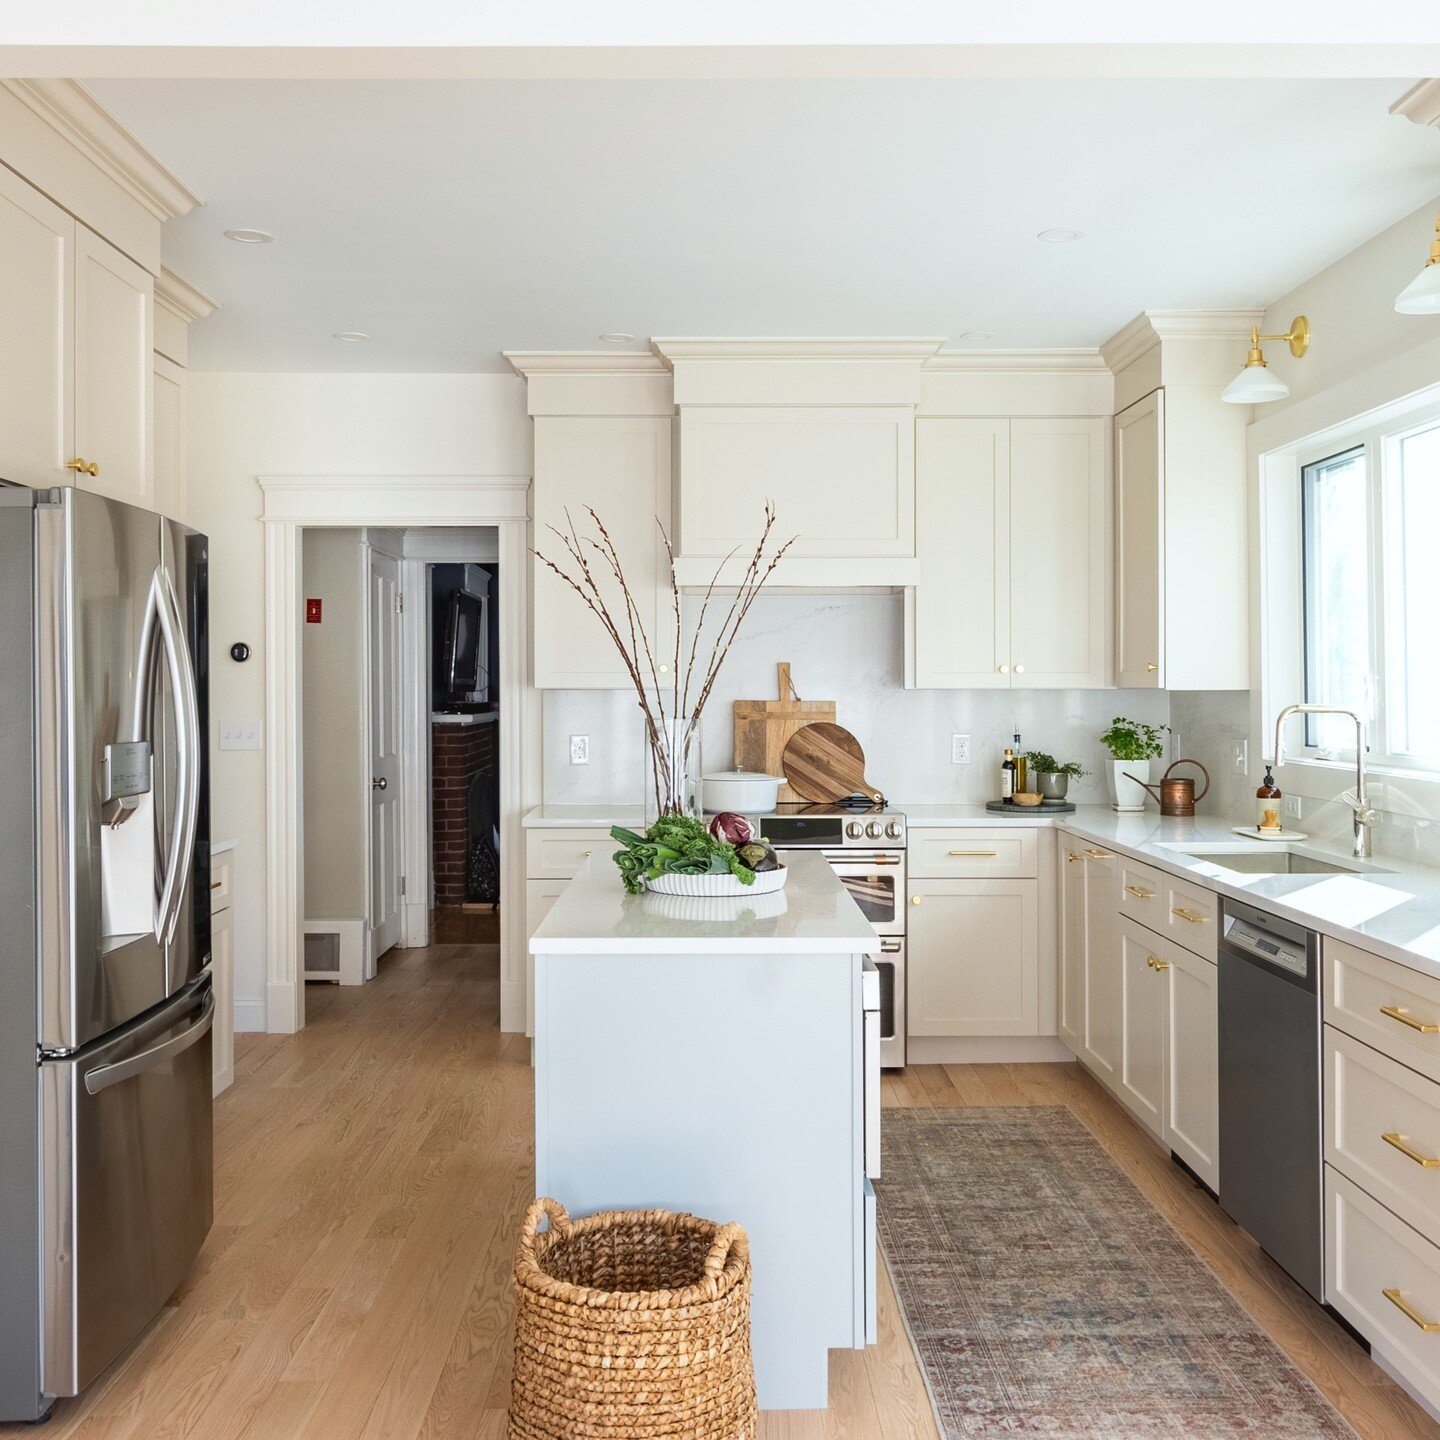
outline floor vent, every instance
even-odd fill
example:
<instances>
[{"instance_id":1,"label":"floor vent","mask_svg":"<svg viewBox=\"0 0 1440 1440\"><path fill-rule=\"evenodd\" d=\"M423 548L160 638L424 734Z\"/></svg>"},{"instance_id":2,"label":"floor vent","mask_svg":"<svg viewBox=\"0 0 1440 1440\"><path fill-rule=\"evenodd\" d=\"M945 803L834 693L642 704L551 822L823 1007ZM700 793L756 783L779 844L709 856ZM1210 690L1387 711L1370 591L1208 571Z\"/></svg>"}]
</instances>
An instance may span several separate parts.
<instances>
[{"instance_id":1,"label":"floor vent","mask_svg":"<svg viewBox=\"0 0 1440 1440\"><path fill-rule=\"evenodd\" d=\"M340 938L338 932L319 932L304 934L304 973L306 979L338 979L340 968Z\"/></svg>"}]
</instances>

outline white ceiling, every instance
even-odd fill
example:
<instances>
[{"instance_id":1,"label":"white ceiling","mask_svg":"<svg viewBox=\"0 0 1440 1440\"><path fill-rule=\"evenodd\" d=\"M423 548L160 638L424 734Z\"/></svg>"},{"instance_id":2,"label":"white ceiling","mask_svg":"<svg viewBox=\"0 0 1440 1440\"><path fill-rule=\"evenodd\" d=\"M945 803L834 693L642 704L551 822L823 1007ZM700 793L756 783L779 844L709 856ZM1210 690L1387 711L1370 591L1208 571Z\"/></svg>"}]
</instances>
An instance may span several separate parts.
<instances>
[{"instance_id":1,"label":"white ceiling","mask_svg":"<svg viewBox=\"0 0 1440 1440\"><path fill-rule=\"evenodd\" d=\"M1141 310L1261 306L1440 192L1440 133L1386 113L1411 80L1074 80L326 81L100 80L90 88L207 203L166 226L165 260L223 306L191 331L192 364L211 370L463 371L502 368L501 350L596 348L600 332L673 335L946 335L992 331L986 348L1095 346ZM238 246L221 233L242 226L274 232L274 245ZM1087 232L1075 245L1040 244L1036 232L1061 225ZM359 346L331 339L336 330L370 334Z\"/></svg>"}]
</instances>

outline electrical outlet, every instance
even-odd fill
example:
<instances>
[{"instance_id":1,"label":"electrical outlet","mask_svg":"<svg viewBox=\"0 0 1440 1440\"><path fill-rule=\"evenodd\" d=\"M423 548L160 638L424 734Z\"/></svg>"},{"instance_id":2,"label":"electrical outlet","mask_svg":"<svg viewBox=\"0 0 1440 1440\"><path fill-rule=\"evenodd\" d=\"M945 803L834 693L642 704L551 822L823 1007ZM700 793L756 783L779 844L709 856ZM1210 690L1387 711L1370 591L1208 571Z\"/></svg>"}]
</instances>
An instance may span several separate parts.
<instances>
[{"instance_id":1,"label":"electrical outlet","mask_svg":"<svg viewBox=\"0 0 1440 1440\"><path fill-rule=\"evenodd\" d=\"M952 737L952 763L967 765L971 763L970 735L955 733Z\"/></svg>"},{"instance_id":2,"label":"electrical outlet","mask_svg":"<svg viewBox=\"0 0 1440 1440\"><path fill-rule=\"evenodd\" d=\"M257 719L222 723L219 729L219 749L236 751L243 750L252 750L257 751L263 749L263 723Z\"/></svg>"},{"instance_id":3,"label":"electrical outlet","mask_svg":"<svg viewBox=\"0 0 1440 1440\"><path fill-rule=\"evenodd\" d=\"M590 761L588 735L570 735L569 740L570 765L588 765Z\"/></svg>"},{"instance_id":4,"label":"electrical outlet","mask_svg":"<svg viewBox=\"0 0 1440 1440\"><path fill-rule=\"evenodd\" d=\"M1235 770L1242 773L1248 773L1249 766L1248 759L1248 738L1234 742L1233 765Z\"/></svg>"},{"instance_id":5,"label":"electrical outlet","mask_svg":"<svg viewBox=\"0 0 1440 1440\"><path fill-rule=\"evenodd\" d=\"M1283 797L1283 813L1286 818L1298 820L1302 818L1302 804L1301 797L1292 795Z\"/></svg>"}]
</instances>

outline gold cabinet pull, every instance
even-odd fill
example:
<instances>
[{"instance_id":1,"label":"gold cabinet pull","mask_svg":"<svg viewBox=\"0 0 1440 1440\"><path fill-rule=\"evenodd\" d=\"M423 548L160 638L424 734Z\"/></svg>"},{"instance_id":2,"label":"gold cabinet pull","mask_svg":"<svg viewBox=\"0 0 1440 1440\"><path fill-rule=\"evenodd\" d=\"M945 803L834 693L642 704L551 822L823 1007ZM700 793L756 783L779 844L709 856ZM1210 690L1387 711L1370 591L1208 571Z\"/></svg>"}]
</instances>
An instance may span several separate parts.
<instances>
[{"instance_id":1,"label":"gold cabinet pull","mask_svg":"<svg viewBox=\"0 0 1440 1440\"><path fill-rule=\"evenodd\" d=\"M1398 1288L1384 1288L1381 1293L1422 1331L1426 1333L1440 1332L1440 1322L1428 1320L1406 1301Z\"/></svg>"},{"instance_id":2,"label":"gold cabinet pull","mask_svg":"<svg viewBox=\"0 0 1440 1440\"><path fill-rule=\"evenodd\" d=\"M1083 857L1075 851L1067 851L1067 863L1073 863L1081 859Z\"/></svg>"},{"instance_id":3,"label":"gold cabinet pull","mask_svg":"<svg viewBox=\"0 0 1440 1440\"><path fill-rule=\"evenodd\" d=\"M1424 1168L1440 1168L1440 1157L1429 1156L1416 1149L1398 1132L1382 1132L1381 1139L1395 1148L1407 1157Z\"/></svg>"},{"instance_id":4,"label":"gold cabinet pull","mask_svg":"<svg viewBox=\"0 0 1440 1440\"><path fill-rule=\"evenodd\" d=\"M1410 1015L1406 1008L1396 1005L1380 1006L1380 1013L1399 1022L1416 1031L1423 1034L1435 1034L1440 1033L1440 1025L1423 1022Z\"/></svg>"},{"instance_id":5,"label":"gold cabinet pull","mask_svg":"<svg viewBox=\"0 0 1440 1440\"><path fill-rule=\"evenodd\" d=\"M947 852L950 857L961 858L972 858L995 857L998 853L994 850L976 849L970 850L952 849Z\"/></svg>"},{"instance_id":6,"label":"gold cabinet pull","mask_svg":"<svg viewBox=\"0 0 1440 1440\"><path fill-rule=\"evenodd\" d=\"M86 462L82 456L67 462L64 468L71 471L86 474L92 477L97 477L99 473L98 462Z\"/></svg>"},{"instance_id":7,"label":"gold cabinet pull","mask_svg":"<svg viewBox=\"0 0 1440 1440\"><path fill-rule=\"evenodd\" d=\"M1115 857L1111 853L1097 849L1088 849L1083 852L1086 858L1097 860L1109 860Z\"/></svg>"},{"instance_id":8,"label":"gold cabinet pull","mask_svg":"<svg viewBox=\"0 0 1440 1440\"><path fill-rule=\"evenodd\" d=\"M1144 900L1155 898L1157 892L1152 891L1136 885L1126 883L1123 888L1126 892L1139 899Z\"/></svg>"},{"instance_id":9,"label":"gold cabinet pull","mask_svg":"<svg viewBox=\"0 0 1440 1440\"><path fill-rule=\"evenodd\" d=\"M223 881L217 881L211 882L210 887L213 891L222 888Z\"/></svg>"},{"instance_id":10,"label":"gold cabinet pull","mask_svg":"<svg viewBox=\"0 0 1440 1440\"><path fill-rule=\"evenodd\" d=\"M1189 923L1196 924L1206 923L1208 917L1183 907L1173 907L1171 914L1183 919Z\"/></svg>"},{"instance_id":11,"label":"gold cabinet pull","mask_svg":"<svg viewBox=\"0 0 1440 1440\"><path fill-rule=\"evenodd\" d=\"M1159 667L1158 663L1150 662L1146 666L1147 672L1152 673L1157 673L1160 667Z\"/></svg>"},{"instance_id":12,"label":"gold cabinet pull","mask_svg":"<svg viewBox=\"0 0 1440 1440\"><path fill-rule=\"evenodd\" d=\"M1153 955L1147 955L1147 965L1157 972L1166 970L1171 967L1169 963Z\"/></svg>"}]
</instances>

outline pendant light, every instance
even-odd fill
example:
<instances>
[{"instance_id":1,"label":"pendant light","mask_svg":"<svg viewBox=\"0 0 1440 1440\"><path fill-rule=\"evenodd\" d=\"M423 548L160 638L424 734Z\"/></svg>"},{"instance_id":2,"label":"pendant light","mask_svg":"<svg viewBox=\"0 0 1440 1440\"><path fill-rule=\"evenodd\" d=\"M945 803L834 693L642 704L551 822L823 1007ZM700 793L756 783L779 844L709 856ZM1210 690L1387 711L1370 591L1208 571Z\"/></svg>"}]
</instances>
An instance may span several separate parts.
<instances>
[{"instance_id":1,"label":"pendant light","mask_svg":"<svg viewBox=\"0 0 1440 1440\"><path fill-rule=\"evenodd\" d=\"M1431 246L1430 254L1425 266L1396 299L1394 307L1397 313L1409 315L1440 315L1440 215L1436 216L1436 236Z\"/></svg>"},{"instance_id":2,"label":"pendant light","mask_svg":"<svg viewBox=\"0 0 1440 1440\"><path fill-rule=\"evenodd\" d=\"M1221 400L1236 404L1252 404L1265 403L1285 398L1290 393L1287 385L1270 371L1260 346L1262 340L1282 340L1289 344L1291 354L1297 359L1303 357L1308 349L1310 333L1307 318L1295 317L1287 333L1261 335L1257 327L1252 327L1249 355L1241 371L1222 392Z\"/></svg>"}]
</instances>

